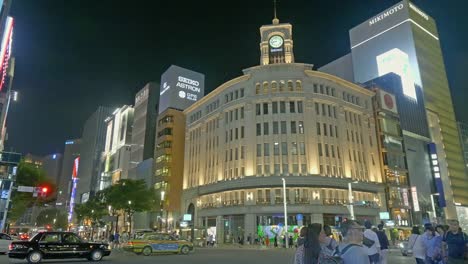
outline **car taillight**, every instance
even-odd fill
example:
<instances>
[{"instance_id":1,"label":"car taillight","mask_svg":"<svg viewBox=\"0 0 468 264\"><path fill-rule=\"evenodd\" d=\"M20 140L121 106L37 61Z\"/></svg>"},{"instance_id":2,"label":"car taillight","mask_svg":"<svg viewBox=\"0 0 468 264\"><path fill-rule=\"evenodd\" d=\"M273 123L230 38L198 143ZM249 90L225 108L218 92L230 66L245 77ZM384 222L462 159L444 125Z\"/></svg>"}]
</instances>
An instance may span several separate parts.
<instances>
[{"instance_id":1,"label":"car taillight","mask_svg":"<svg viewBox=\"0 0 468 264\"><path fill-rule=\"evenodd\" d=\"M10 243L9 248L10 251L14 249L14 245L12 243L11 245Z\"/></svg>"}]
</instances>

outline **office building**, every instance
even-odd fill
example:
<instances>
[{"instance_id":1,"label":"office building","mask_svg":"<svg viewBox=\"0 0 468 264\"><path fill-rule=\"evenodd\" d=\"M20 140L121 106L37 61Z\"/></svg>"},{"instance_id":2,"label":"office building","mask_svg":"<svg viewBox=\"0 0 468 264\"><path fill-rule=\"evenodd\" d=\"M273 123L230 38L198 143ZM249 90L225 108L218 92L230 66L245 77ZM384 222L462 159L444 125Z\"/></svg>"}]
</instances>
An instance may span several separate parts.
<instances>
[{"instance_id":1,"label":"office building","mask_svg":"<svg viewBox=\"0 0 468 264\"><path fill-rule=\"evenodd\" d=\"M386 211L385 196L380 165L372 100L374 92L335 76L312 70L312 65L294 63L292 32L291 24L281 23L275 18L272 25L262 26L260 30L261 38L261 65L245 69L243 75L225 83L185 110L186 124L182 213L192 214L195 226L203 226L215 233L218 243L227 243L234 237L257 233L261 237L284 233L284 225L282 179L286 181L286 197L288 204L288 231L293 232L301 226L316 222L332 225L336 224L335 220L351 215L345 205L349 205L348 185L351 183L355 217L359 220L369 219L376 223L380 211Z\"/></svg>"},{"instance_id":2,"label":"office building","mask_svg":"<svg viewBox=\"0 0 468 264\"><path fill-rule=\"evenodd\" d=\"M52 154L44 156L42 159L42 168L45 172L47 176L56 185L58 185L59 177L61 172L62 166L63 155L59 153L55 153L57 154Z\"/></svg>"},{"instance_id":3,"label":"office building","mask_svg":"<svg viewBox=\"0 0 468 264\"><path fill-rule=\"evenodd\" d=\"M71 195L72 180L72 176L73 172L74 162L76 158L80 157L81 143L81 139L71 139L65 141L65 147L63 156L62 167L57 185L57 199L56 206L61 207L61 206L66 207Z\"/></svg>"},{"instance_id":4,"label":"office building","mask_svg":"<svg viewBox=\"0 0 468 264\"><path fill-rule=\"evenodd\" d=\"M107 117L111 115L113 110L108 107L99 106L97 110L88 118L84 125L81 141L80 160L80 167L78 175L78 179L76 201L78 203L86 202L90 195L92 195L98 190L101 172L101 155L104 150L106 135L106 129L107 127L105 121Z\"/></svg>"}]
</instances>

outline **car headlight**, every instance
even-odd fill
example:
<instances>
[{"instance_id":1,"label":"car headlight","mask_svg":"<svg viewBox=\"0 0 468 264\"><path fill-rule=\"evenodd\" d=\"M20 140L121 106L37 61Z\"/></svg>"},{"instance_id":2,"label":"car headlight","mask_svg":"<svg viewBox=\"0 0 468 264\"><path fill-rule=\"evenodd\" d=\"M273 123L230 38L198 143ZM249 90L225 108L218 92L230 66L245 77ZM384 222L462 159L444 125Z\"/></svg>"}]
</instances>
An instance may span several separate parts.
<instances>
[{"instance_id":1,"label":"car headlight","mask_svg":"<svg viewBox=\"0 0 468 264\"><path fill-rule=\"evenodd\" d=\"M403 243L400 243L399 246L400 248L404 248L404 247Z\"/></svg>"}]
</instances>

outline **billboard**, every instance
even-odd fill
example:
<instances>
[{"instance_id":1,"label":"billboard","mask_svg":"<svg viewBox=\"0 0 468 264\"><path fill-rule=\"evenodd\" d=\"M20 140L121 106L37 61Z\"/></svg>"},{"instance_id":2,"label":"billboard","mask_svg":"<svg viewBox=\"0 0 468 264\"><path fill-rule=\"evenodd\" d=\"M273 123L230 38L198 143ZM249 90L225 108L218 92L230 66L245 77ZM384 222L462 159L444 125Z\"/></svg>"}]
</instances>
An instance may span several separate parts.
<instances>
[{"instance_id":1,"label":"billboard","mask_svg":"<svg viewBox=\"0 0 468 264\"><path fill-rule=\"evenodd\" d=\"M381 108L384 110L390 111L396 114L398 113L395 96L383 90L379 90L380 104Z\"/></svg>"},{"instance_id":2,"label":"billboard","mask_svg":"<svg viewBox=\"0 0 468 264\"><path fill-rule=\"evenodd\" d=\"M75 202L76 191L78 182L78 177L77 179L79 165L80 157L77 157L74 161L74 163L72 173L72 190L70 198L70 205L68 215L68 223L71 223L73 215L74 208Z\"/></svg>"},{"instance_id":3,"label":"billboard","mask_svg":"<svg viewBox=\"0 0 468 264\"><path fill-rule=\"evenodd\" d=\"M6 75L6 71L8 67L8 62L10 57L13 29L13 18L11 17L7 17L5 28L1 42L0 53L0 73L1 77L0 84L0 92L2 88L5 80Z\"/></svg>"},{"instance_id":4,"label":"billboard","mask_svg":"<svg viewBox=\"0 0 468 264\"><path fill-rule=\"evenodd\" d=\"M189 107L195 102L201 99L204 95L205 78L203 74L186 69L172 64L161 76L160 98L159 109L160 114L168 108L173 108L181 110L184 110Z\"/></svg>"}]
</instances>

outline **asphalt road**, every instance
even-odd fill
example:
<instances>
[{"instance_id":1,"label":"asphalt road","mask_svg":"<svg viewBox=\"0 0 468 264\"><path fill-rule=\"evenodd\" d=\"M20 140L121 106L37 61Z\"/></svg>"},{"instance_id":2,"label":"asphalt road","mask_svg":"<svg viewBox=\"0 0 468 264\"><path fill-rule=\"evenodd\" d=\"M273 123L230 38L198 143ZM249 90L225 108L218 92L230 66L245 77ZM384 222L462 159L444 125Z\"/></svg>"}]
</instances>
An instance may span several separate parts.
<instances>
[{"instance_id":1,"label":"asphalt road","mask_svg":"<svg viewBox=\"0 0 468 264\"><path fill-rule=\"evenodd\" d=\"M111 256L103 258L102 264L121 263L130 263L134 264L143 263L186 264L215 264L219 263L224 264L258 264L262 263L275 264L292 264L294 250L278 249L248 249L231 247L233 248L204 248L198 249L188 255L155 255L146 257L140 255L136 255L124 252L112 252ZM400 251L393 250L389 255L388 264L394 264L415 263L414 258L401 256ZM45 260L44 263L90 263L87 260L75 259L69 260ZM0 255L0 264L13 263L28 263L24 260L10 259L5 255Z\"/></svg>"}]
</instances>

